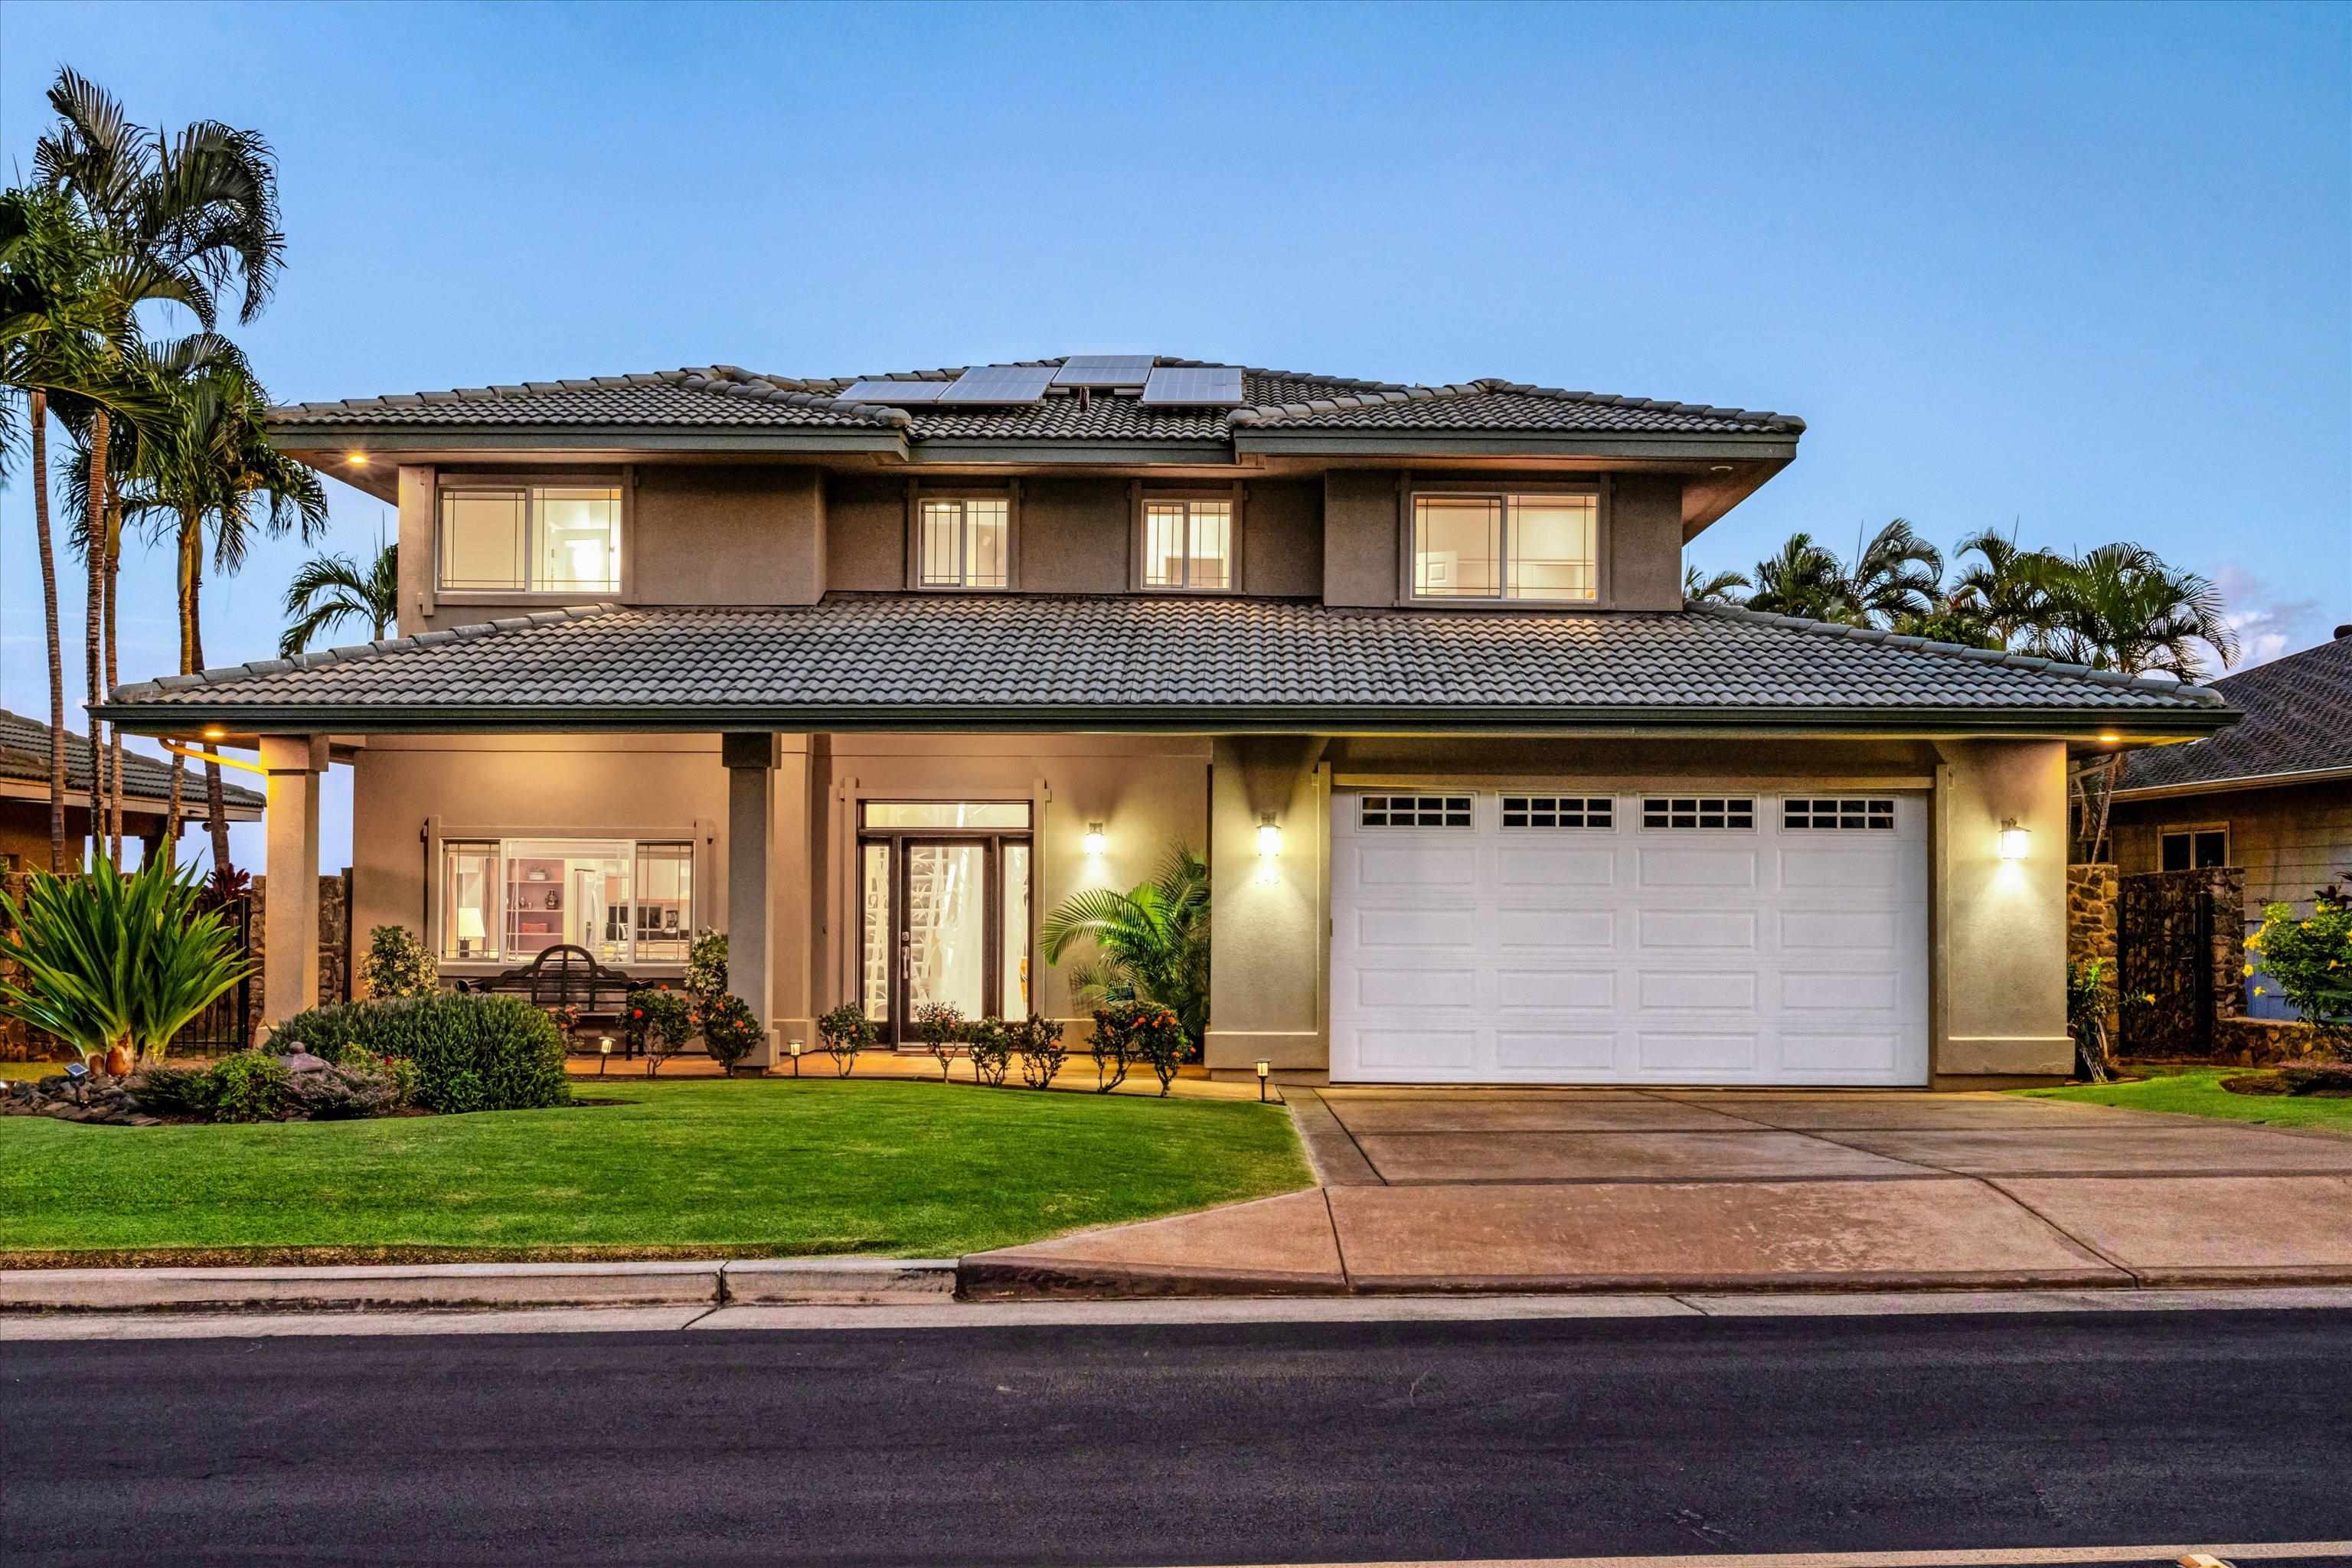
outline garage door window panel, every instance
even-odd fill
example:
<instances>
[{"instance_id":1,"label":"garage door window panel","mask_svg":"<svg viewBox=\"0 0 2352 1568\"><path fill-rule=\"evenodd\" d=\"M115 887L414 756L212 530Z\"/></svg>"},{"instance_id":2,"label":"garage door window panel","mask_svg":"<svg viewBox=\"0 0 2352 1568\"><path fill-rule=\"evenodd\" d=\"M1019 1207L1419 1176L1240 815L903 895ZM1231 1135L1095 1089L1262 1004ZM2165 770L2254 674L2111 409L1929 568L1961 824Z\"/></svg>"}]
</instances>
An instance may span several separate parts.
<instances>
[{"instance_id":1,"label":"garage door window panel","mask_svg":"<svg viewBox=\"0 0 2352 1568\"><path fill-rule=\"evenodd\" d=\"M1895 828L1895 803L1891 797L1788 797L1782 801L1782 826L1784 830L1841 832L1893 832Z\"/></svg>"},{"instance_id":2,"label":"garage door window panel","mask_svg":"<svg viewBox=\"0 0 2352 1568\"><path fill-rule=\"evenodd\" d=\"M1612 831L1614 824L1614 799L1608 796L1539 796L1506 795L1501 799L1501 826L1507 830L1576 830Z\"/></svg>"},{"instance_id":3,"label":"garage door window panel","mask_svg":"<svg viewBox=\"0 0 2352 1568\"><path fill-rule=\"evenodd\" d=\"M1360 800L1360 825L1365 828L1386 829L1472 828L1474 822L1473 799L1467 795L1364 795Z\"/></svg>"},{"instance_id":4,"label":"garage door window panel","mask_svg":"<svg viewBox=\"0 0 2352 1568\"><path fill-rule=\"evenodd\" d=\"M1645 830L1749 831L1755 828L1755 803L1752 797L1680 795L1643 797L1643 826Z\"/></svg>"}]
</instances>

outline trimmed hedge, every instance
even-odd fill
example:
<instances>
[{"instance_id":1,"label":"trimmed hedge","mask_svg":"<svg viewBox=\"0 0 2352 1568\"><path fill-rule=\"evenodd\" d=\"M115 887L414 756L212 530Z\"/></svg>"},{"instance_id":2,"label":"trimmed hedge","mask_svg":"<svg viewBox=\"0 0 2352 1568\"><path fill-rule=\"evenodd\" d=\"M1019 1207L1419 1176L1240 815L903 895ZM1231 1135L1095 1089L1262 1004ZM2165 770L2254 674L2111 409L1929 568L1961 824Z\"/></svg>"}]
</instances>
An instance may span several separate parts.
<instances>
[{"instance_id":1,"label":"trimmed hedge","mask_svg":"<svg viewBox=\"0 0 2352 1568\"><path fill-rule=\"evenodd\" d=\"M425 997L359 1002L314 1009L286 1021L270 1041L272 1050L290 1050L297 1043L333 1063L352 1047L413 1063L416 1070L415 1102L437 1112L534 1109L570 1103L563 1040L551 1020L522 997L443 993Z\"/></svg>"}]
</instances>

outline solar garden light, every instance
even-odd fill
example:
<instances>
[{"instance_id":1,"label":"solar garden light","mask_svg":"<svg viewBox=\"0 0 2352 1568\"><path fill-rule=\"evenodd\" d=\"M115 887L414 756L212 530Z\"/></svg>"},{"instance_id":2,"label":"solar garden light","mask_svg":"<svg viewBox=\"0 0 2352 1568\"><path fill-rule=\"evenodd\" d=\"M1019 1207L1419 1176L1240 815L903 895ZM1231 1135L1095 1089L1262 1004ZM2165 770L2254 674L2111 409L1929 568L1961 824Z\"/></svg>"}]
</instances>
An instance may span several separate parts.
<instances>
[{"instance_id":1,"label":"solar garden light","mask_svg":"<svg viewBox=\"0 0 2352 1568\"><path fill-rule=\"evenodd\" d=\"M614 1047L614 1038L608 1035L600 1036L598 1044L600 1056L599 1077L604 1077Z\"/></svg>"},{"instance_id":2,"label":"solar garden light","mask_svg":"<svg viewBox=\"0 0 2352 1568\"><path fill-rule=\"evenodd\" d=\"M68 1063L64 1071L74 1092L76 1103L79 1105L86 1104L86 1080L89 1070L84 1063Z\"/></svg>"},{"instance_id":3,"label":"solar garden light","mask_svg":"<svg viewBox=\"0 0 2352 1568\"><path fill-rule=\"evenodd\" d=\"M1258 1058L1254 1065L1259 1085L1261 1103L1266 1102L1267 1095L1267 1082L1269 1078L1271 1064L1267 1058Z\"/></svg>"},{"instance_id":4,"label":"solar garden light","mask_svg":"<svg viewBox=\"0 0 2352 1568\"><path fill-rule=\"evenodd\" d=\"M798 1079L800 1063L804 1048L804 1040L797 1038L788 1041L788 1050L792 1062L794 1079Z\"/></svg>"}]
</instances>

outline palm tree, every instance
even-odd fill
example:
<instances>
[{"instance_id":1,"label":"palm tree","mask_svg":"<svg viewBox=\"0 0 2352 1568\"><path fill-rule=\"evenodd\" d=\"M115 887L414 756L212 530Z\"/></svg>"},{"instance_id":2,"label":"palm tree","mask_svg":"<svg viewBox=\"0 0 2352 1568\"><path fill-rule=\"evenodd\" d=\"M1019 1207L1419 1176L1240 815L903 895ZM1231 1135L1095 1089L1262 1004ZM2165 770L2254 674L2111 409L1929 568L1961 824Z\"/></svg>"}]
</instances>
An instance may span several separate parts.
<instances>
[{"instance_id":1,"label":"palm tree","mask_svg":"<svg viewBox=\"0 0 2352 1568\"><path fill-rule=\"evenodd\" d=\"M69 68L61 68L47 97L58 120L36 143L33 170L41 185L68 199L78 217L98 234L105 260L91 299L103 321L102 339L119 352L136 339L136 307L151 300L175 302L189 308L208 333L216 324L215 293L235 279L242 289L239 320L250 322L264 306L283 256L273 155L260 134L213 121L196 122L171 136L131 123L116 100ZM114 410L99 402L89 410L86 512L99 539L117 534L109 469ZM111 603L112 574L120 557L117 547L90 549L85 668L93 702L101 693L102 610ZM109 790L113 857L120 858L120 768ZM100 772L100 725L92 721L90 749L93 775Z\"/></svg>"},{"instance_id":2,"label":"palm tree","mask_svg":"<svg viewBox=\"0 0 2352 1568\"><path fill-rule=\"evenodd\" d=\"M1885 525L1865 542L1858 540L1856 559L1843 585L1842 595L1864 625L1889 626L1903 616L1931 614L1939 595L1943 564L1941 552L1914 531L1907 521L1897 517Z\"/></svg>"},{"instance_id":3,"label":"palm tree","mask_svg":"<svg viewBox=\"0 0 2352 1568\"><path fill-rule=\"evenodd\" d=\"M1073 965L1069 977L1075 1000L1091 1005L1111 1001L1141 1000L1159 1003L1176 1013L1191 1041L1202 1041L1208 1017L1210 884L1208 867L1188 846L1172 845L1154 878L1124 893L1109 889L1089 889L1072 895L1047 916L1041 928L1048 962L1058 964L1066 950L1079 939L1092 940L1100 957L1097 963Z\"/></svg>"},{"instance_id":4,"label":"palm tree","mask_svg":"<svg viewBox=\"0 0 2352 1568\"><path fill-rule=\"evenodd\" d=\"M1695 565L1687 565L1684 578L1683 596L1686 604L1702 603L1738 605L1743 602L1737 591L1751 587L1751 581L1746 574L1727 570L1716 572L1710 575L1702 575L1701 569Z\"/></svg>"},{"instance_id":5,"label":"palm tree","mask_svg":"<svg viewBox=\"0 0 2352 1568\"><path fill-rule=\"evenodd\" d=\"M351 556L337 553L316 556L299 568L285 596L284 613L297 618L281 636L279 658L291 658L307 650L323 633L354 616L371 625L371 639L382 639L396 619L398 601L397 543L381 543L371 565L363 571Z\"/></svg>"},{"instance_id":6,"label":"palm tree","mask_svg":"<svg viewBox=\"0 0 2352 1568\"><path fill-rule=\"evenodd\" d=\"M1817 543L1809 532L1791 533L1778 554L1758 563L1752 576L1755 591L1746 602L1749 609L1821 620L1849 619L1853 612L1844 597L1845 572L1833 552Z\"/></svg>"}]
</instances>

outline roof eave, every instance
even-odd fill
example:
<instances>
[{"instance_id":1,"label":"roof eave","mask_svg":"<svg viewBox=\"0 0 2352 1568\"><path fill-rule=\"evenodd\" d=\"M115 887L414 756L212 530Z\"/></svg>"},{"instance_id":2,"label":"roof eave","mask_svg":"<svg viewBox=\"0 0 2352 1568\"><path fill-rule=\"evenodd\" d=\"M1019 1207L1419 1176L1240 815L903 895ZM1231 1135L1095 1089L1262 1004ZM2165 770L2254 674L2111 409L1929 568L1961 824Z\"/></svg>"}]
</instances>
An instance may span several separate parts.
<instances>
[{"instance_id":1,"label":"roof eave","mask_svg":"<svg viewBox=\"0 0 2352 1568\"><path fill-rule=\"evenodd\" d=\"M1355 432L1236 426L1232 435L1235 452L1272 456L1387 458L1471 456L1570 458L1643 460L1788 462L1797 454L1795 434L1738 435L1641 434L1615 432L1543 433L1487 431L1392 430Z\"/></svg>"},{"instance_id":2,"label":"roof eave","mask_svg":"<svg viewBox=\"0 0 2352 1568\"><path fill-rule=\"evenodd\" d=\"M2352 764L2334 767L2241 775L2137 787L2127 786L2114 792L2116 802L2150 801L2217 793L2230 793L2340 781L2352 781Z\"/></svg>"},{"instance_id":3,"label":"roof eave","mask_svg":"<svg viewBox=\"0 0 2352 1568\"><path fill-rule=\"evenodd\" d=\"M1896 710L1832 707L1453 707L1428 709L1378 705L1126 705L1024 706L826 704L595 706L542 705L487 706L202 703L109 703L92 710L98 717L134 733L176 733L192 723L220 724L256 733L386 733L452 731L694 732L748 731L1265 733L1310 731L1375 734L1546 731L1587 734L1612 730L1646 734L1870 736L1876 738L2063 738L2121 730L2136 738L2202 737L2237 721L2229 710L1906 708Z\"/></svg>"},{"instance_id":4,"label":"roof eave","mask_svg":"<svg viewBox=\"0 0 2352 1568\"><path fill-rule=\"evenodd\" d=\"M733 426L521 425L446 425L441 426L288 423L268 426L274 446L307 462L316 454L384 453L595 451L627 450L674 452L884 453L905 457L908 443L900 431L877 427L800 428Z\"/></svg>"}]
</instances>

